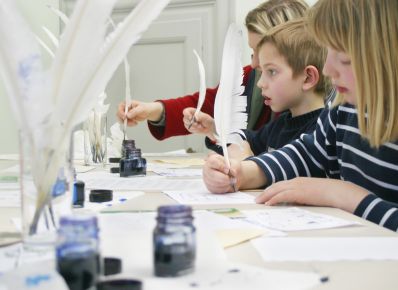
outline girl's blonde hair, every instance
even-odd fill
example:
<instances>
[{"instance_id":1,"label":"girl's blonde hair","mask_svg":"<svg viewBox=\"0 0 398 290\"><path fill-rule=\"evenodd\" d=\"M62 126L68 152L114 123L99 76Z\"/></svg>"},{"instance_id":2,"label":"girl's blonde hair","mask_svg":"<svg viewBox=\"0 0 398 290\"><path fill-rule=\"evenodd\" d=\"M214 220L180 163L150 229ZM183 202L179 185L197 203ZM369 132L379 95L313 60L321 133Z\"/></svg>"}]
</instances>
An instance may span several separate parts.
<instances>
[{"instance_id":1,"label":"girl's blonde hair","mask_svg":"<svg viewBox=\"0 0 398 290\"><path fill-rule=\"evenodd\" d=\"M245 24L248 31L264 35L268 30L277 25L285 22L292 19L304 16L309 7L304 1L300 0L270 0L261 4L254 9L249 12L246 17Z\"/></svg>"},{"instance_id":2,"label":"girl's blonde hair","mask_svg":"<svg viewBox=\"0 0 398 290\"><path fill-rule=\"evenodd\" d=\"M309 12L309 27L319 42L338 51L346 53L350 56L353 70L356 81L356 98L358 114L358 123L361 134L368 140L371 146L378 148L384 143L398 141L398 51L398 0L320 0ZM336 102L340 103L344 100L340 95Z\"/></svg>"}]
</instances>

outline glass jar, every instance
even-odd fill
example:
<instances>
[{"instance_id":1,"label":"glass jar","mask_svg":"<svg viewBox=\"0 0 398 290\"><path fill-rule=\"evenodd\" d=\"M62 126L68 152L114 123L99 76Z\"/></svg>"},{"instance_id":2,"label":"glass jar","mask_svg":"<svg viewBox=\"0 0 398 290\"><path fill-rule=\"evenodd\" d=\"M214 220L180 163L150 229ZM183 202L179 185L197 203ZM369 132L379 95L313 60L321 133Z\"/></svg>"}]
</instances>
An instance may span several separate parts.
<instances>
[{"instance_id":1,"label":"glass jar","mask_svg":"<svg viewBox=\"0 0 398 290\"><path fill-rule=\"evenodd\" d=\"M28 132L20 132L20 167L21 205L22 234L24 247L26 250L31 249L34 251L39 250L39 248L54 247L56 240L60 216L71 214L72 208L72 188L71 186L73 178L72 163L69 150L66 146L51 147L50 142L46 143L48 136L52 136L51 128L44 127L40 127Z\"/></svg>"},{"instance_id":2,"label":"glass jar","mask_svg":"<svg viewBox=\"0 0 398 290\"><path fill-rule=\"evenodd\" d=\"M196 250L196 243L195 234L196 230L193 224L192 209L190 206L180 205L159 206L157 213L157 225L153 233L154 267L155 276L162 277L173 277L180 276L191 273L194 269Z\"/></svg>"},{"instance_id":3,"label":"glass jar","mask_svg":"<svg viewBox=\"0 0 398 290\"><path fill-rule=\"evenodd\" d=\"M119 169L120 177L139 176L146 176L146 159L142 158L141 149L136 148L134 140L124 140L122 147L122 157L119 163Z\"/></svg>"},{"instance_id":4,"label":"glass jar","mask_svg":"<svg viewBox=\"0 0 398 290\"><path fill-rule=\"evenodd\" d=\"M93 110L90 114L88 119L84 122L83 126L84 138L84 161L85 165L98 165L105 166L107 158L107 117L106 113L101 112L97 112Z\"/></svg>"},{"instance_id":5,"label":"glass jar","mask_svg":"<svg viewBox=\"0 0 398 290\"><path fill-rule=\"evenodd\" d=\"M97 282L100 270L100 264L98 231L98 225L97 218L92 215L75 215L62 217L60 221L60 227L58 231L58 240L56 248L56 252L57 270L64 279L70 290L84 290L94 286Z\"/></svg>"}]
</instances>

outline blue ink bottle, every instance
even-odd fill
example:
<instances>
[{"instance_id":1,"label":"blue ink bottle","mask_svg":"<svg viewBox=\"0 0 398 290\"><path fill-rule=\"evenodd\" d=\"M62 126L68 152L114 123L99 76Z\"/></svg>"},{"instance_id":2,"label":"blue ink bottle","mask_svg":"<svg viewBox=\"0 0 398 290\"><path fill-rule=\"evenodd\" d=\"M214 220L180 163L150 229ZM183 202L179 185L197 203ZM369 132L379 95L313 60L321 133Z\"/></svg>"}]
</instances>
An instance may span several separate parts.
<instances>
[{"instance_id":1,"label":"blue ink bottle","mask_svg":"<svg viewBox=\"0 0 398 290\"><path fill-rule=\"evenodd\" d=\"M64 279L70 290L82 290L94 287L97 282L100 270L99 246L98 231L99 233L97 218L92 215L75 215L61 217L58 233L58 239L56 247L56 258L57 270Z\"/></svg>"},{"instance_id":2,"label":"blue ink bottle","mask_svg":"<svg viewBox=\"0 0 398 290\"><path fill-rule=\"evenodd\" d=\"M123 140L122 147L122 157L119 163L119 169L120 177L139 176L146 176L146 159L142 158L141 149L135 148L135 140Z\"/></svg>"},{"instance_id":3,"label":"blue ink bottle","mask_svg":"<svg viewBox=\"0 0 398 290\"><path fill-rule=\"evenodd\" d=\"M154 263L154 268L155 276L160 277L172 277L181 276L193 272L194 268L196 253L196 238L195 236L196 230L193 224L192 207L184 205L169 205L167 206L160 206L157 211L157 225L154 230L153 235Z\"/></svg>"}]
</instances>

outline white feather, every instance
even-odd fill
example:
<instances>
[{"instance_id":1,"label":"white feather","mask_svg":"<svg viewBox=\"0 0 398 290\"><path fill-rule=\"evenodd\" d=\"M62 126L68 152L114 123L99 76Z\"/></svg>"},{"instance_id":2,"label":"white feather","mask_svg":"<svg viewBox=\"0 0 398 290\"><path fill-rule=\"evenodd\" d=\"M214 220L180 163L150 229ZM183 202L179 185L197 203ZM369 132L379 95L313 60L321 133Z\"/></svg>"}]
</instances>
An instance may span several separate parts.
<instances>
[{"instance_id":1,"label":"white feather","mask_svg":"<svg viewBox=\"0 0 398 290\"><path fill-rule=\"evenodd\" d=\"M236 136L231 133L247 127L247 113L245 112L247 103L247 98L241 95L245 89L242 85L243 79L243 72L241 60L242 48L242 32L232 23L229 28L225 39L223 51L221 76L218 91L216 97L214 111L214 117L218 143L222 146L227 166L230 166L227 148L227 143L236 143Z\"/></svg>"},{"instance_id":2,"label":"white feather","mask_svg":"<svg viewBox=\"0 0 398 290\"><path fill-rule=\"evenodd\" d=\"M42 39L37 36L36 35L36 39L38 42L43 48L51 57L52 58L56 57L55 56L54 52L52 51Z\"/></svg>"},{"instance_id":3,"label":"white feather","mask_svg":"<svg viewBox=\"0 0 398 290\"><path fill-rule=\"evenodd\" d=\"M43 26L42 27L43 31L45 32L53 44L56 49L59 45L59 42L57 38L47 27Z\"/></svg>"},{"instance_id":4,"label":"white feather","mask_svg":"<svg viewBox=\"0 0 398 290\"><path fill-rule=\"evenodd\" d=\"M197 106L195 113L195 116L199 113L202 107L205 100L206 92L206 88L205 69L203 63L200 57L196 51L197 50L193 50L194 53L197 58L198 64L199 73L200 79L200 83L199 96Z\"/></svg>"},{"instance_id":5,"label":"white feather","mask_svg":"<svg viewBox=\"0 0 398 290\"><path fill-rule=\"evenodd\" d=\"M43 89L43 78L40 49L33 34L28 25L20 15L18 11L14 0L2 0L0 4L0 71L8 98L14 113L14 117L20 130L28 130L28 127L32 127L41 122L46 116L45 108L40 108L40 104L44 97ZM38 114L41 110L42 114Z\"/></svg>"},{"instance_id":6,"label":"white feather","mask_svg":"<svg viewBox=\"0 0 398 290\"><path fill-rule=\"evenodd\" d=\"M63 23L63 24L67 25L69 21L69 19L63 12L56 8L51 5L47 5L48 8L51 9L52 12L60 18Z\"/></svg>"}]
</instances>

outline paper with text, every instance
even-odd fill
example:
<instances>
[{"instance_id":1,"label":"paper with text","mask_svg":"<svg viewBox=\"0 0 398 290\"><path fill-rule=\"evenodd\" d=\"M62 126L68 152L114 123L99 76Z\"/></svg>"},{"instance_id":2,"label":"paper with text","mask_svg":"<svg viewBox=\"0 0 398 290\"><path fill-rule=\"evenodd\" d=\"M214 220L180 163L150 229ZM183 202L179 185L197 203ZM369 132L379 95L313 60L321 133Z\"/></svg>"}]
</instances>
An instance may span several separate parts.
<instances>
[{"instance_id":1,"label":"paper with text","mask_svg":"<svg viewBox=\"0 0 398 290\"><path fill-rule=\"evenodd\" d=\"M288 207L290 208L276 209L252 210L242 211L246 216L245 220L251 223L263 226L267 228L283 231L292 231L311 230L331 228L342 227L354 225L358 225L357 222L346 220L328 215L315 213L302 209L294 207Z\"/></svg>"}]
</instances>

